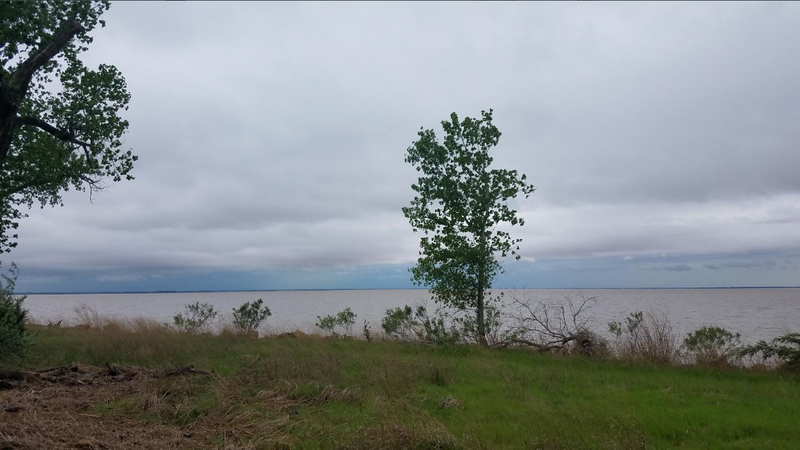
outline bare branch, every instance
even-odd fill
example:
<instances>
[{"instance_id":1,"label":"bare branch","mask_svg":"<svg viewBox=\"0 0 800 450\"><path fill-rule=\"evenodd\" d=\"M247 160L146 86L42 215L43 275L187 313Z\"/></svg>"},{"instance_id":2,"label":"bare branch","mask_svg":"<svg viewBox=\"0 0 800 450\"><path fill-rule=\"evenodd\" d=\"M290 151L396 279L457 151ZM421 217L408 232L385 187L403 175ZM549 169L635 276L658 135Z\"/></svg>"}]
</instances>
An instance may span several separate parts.
<instances>
[{"instance_id":1,"label":"bare branch","mask_svg":"<svg viewBox=\"0 0 800 450\"><path fill-rule=\"evenodd\" d=\"M535 301L513 298L512 305L516 308L516 312L509 315L510 320L514 323L505 340L495 346L502 348L514 345L523 345L535 348L541 352L545 352L572 347L574 342L581 346L592 346L591 342L587 343L589 317L586 317L590 304L595 301L596 297L586 297L579 294L581 302L576 306L570 297L564 295L561 300L556 300L552 297Z\"/></svg>"}]
</instances>

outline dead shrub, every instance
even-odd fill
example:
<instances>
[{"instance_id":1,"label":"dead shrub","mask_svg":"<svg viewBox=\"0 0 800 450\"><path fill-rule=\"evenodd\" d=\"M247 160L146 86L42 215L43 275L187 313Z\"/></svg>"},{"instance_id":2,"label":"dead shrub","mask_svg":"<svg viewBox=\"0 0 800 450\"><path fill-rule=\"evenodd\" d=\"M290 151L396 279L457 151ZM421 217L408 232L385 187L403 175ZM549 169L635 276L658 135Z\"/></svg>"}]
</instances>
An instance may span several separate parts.
<instances>
[{"instance_id":1,"label":"dead shrub","mask_svg":"<svg viewBox=\"0 0 800 450\"><path fill-rule=\"evenodd\" d=\"M614 352L618 358L635 361L641 361L656 364L670 365L678 361L679 355L678 337L665 314L644 313L640 311L631 314L622 322L609 322L608 328L614 338L613 344Z\"/></svg>"},{"instance_id":2,"label":"dead shrub","mask_svg":"<svg viewBox=\"0 0 800 450\"><path fill-rule=\"evenodd\" d=\"M577 354L592 355L595 347L602 344L600 337L591 331L591 308L596 301L596 297L587 297L578 292L574 297L566 295L559 298L551 297L544 299L517 298L512 295L512 309L507 318L510 323L510 327L496 347L525 346L532 347L541 352L559 352L565 354Z\"/></svg>"}]
</instances>

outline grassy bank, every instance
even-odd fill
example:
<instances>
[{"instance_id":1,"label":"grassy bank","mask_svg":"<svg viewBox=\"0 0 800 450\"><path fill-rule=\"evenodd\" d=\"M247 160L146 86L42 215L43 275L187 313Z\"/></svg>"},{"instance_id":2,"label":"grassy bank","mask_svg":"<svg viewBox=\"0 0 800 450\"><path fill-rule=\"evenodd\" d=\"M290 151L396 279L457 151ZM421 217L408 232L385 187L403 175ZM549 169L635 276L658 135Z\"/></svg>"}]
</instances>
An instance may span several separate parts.
<instances>
[{"instance_id":1,"label":"grassy bank","mask_svg":"<svg viewBox=\"0 0 800 450\"><path fill-rule=\"evenodd\" d=\"M76 363L100 365L108 363L153 367L192 365L214 371L220 376L153 380L91 405L90 414L110 423L131 420L143 425L176 428L188 435L186 448L592 448L797 448L800 443L800 383L797 377L786 374L635 365L608 361L538 354L522 350L486 350L463 346L435 346L322 338L299 334L294 337L239 338L231 336L199 336L167 332L143 323L138 332L110 329L41 329L36 334L36 343L22 366L42 367Z\"/></svg>"}]
</instances>

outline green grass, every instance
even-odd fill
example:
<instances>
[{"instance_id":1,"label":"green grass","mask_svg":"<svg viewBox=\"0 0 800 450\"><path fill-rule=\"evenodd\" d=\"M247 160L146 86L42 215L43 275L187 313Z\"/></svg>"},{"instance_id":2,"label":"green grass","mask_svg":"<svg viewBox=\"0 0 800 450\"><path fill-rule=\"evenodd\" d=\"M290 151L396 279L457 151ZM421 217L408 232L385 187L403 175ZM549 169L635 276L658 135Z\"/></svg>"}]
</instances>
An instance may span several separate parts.
<instances>
[{"instance_id":1,"label":"green grass","mask_svg":"<svg viewBox=\"0 0 800 450\"><path fill-rule=\"evenodd\" d=\"M166 423L186 428L202 425L214 428L215 446L232 439L255 448L587 448L729 448L733 449L800 448L800 378L784 373L634 365L617 362L536 354L520 350L488 350L466 347L435 347L400 343L326 339L313 337L248 339L222 336L191 336L153 330L149 332L43 329L36 335L36 343L24 365L38 368L76 362L101 365L107 362L153 367L194 364L198 368L214 369L221 377L165 380L153 386L152 392L139 392L96 407L104 415L122 415L146 422ZM461 408L441 409L439 403L450 395L462 402Z\"/></svg>"}]
</instances>

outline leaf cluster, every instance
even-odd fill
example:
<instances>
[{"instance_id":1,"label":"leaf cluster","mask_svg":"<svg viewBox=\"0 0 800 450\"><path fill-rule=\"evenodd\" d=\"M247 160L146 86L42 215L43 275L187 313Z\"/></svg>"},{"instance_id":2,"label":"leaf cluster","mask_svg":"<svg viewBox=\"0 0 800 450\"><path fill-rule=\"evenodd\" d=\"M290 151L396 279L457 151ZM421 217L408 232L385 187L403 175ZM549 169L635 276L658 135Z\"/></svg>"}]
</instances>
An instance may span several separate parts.
<instances>
[{"instance_id":1,"label":"leaf cluster","mask_svg":"<svg viewBox=\"0 0 800 450\"><path fill-rule=\"evenodd\" d=\"M317 316L318 321L317 321L316 326L322 330L336 336L346 336L351 334L357 316L348 306L345 310L341 311L335 315L322 316Z\"/></svg>"},{"instance_id":2,"label":"leaf cluster","mask_svg":"<svg viewBox=\"0 0 800 450\"><path fill-rule=\"evenodd\" d=\"M760 356L764 360L776 358L783 362L784 366L791 371L800 372L800 333L791 333L775 338L769 342L762 340L755 344L743 347L739 353L743 356Z\"/></svg>"},{"instance_id":3,"label":"leaf cluster","mask_svg":"<svg viewBox=\"0 0 800 450\"><path fill-rule=\"evenodd\" d=\"M381 326L387 336L393 339L406 342L423 342L439 344L453 344L459 341L460 334L450 327L446 327L443 316L429 317L425 306L419 305L414 308L406 304L405 306L388 309L383 317Z\"/></svg>"},{"instance_id":4,"label":"leaf cluster","mask_svg":"<svg viewBox=\"0 0 800 450\"><path fill-rule=\"evenodd\" d=\"M258 299L252 303L246 302L238 308L233 308L233 319L232 324L237 333L243 335L248 335L257 331L260 326L271 316L271 310L264 304L262 299Z\"/></svg>"},{"instance_id":5,"label":"leaf cluster","mask_svg":"<svg viewBox=\"0 0 800 450\"><path fill-rule=\"evenodd\" d=\"M687 334L683 342L683 347L691 358L697 363L706 364L722 362L728 362L730 358L736 356L741 343L741 337L740 333L733 333L726 329L719 327L713 327L706 326Z\"/></svg>"},{"instance_id":6,"label":"leaf cluster","mask_svg":"<svg viewBox=\"0 0 800 450\"><path fill-rule=\"evenodd\" d=\"M185 305L184 312L176 314L173 318L173 323L180 331L192 334L196 333L219 320L219 311L214 308L212 304L196 302L197 303Z\"/></svg>"}]
</instances>

